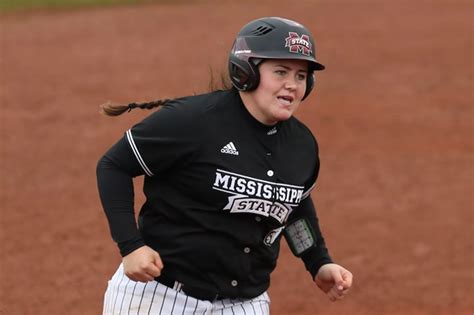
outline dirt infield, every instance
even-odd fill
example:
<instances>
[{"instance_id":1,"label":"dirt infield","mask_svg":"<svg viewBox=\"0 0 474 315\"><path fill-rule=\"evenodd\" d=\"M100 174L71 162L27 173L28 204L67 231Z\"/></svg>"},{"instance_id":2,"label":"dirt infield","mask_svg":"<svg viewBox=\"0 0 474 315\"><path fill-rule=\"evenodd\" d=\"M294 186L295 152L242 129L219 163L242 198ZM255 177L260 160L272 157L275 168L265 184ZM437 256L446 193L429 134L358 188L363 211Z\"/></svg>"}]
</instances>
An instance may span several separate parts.
<instances>
[{"instance_id":1,"label":"dirt infield","mask_svg":"<svg viewBox=\"0 0 474 315\"><path fill-rule=\"evenodd\" d=\"M139 110L115 119L98 115L98 105L108 100L123 102L178 96L206 91L210 67L216 71L225 69L227 52L237 31L244 22L260 16L277 15L299 20L313 31L318 45L317 56L328 68L317 77L316 91L296 115L313 130L320 143L322 167L317 189L313 193L324 232L333 257L354 272L356 282L350 295L341 303L330 303L312 282L302 263L292 256L285 244L271 285L272 315L359 315L474 315L474 298L473 119L473 30L471 21L474 5L471 1L434 0L430 1L328 1L264 1L195 1L191 4L130 6L89 10L26 13L0 16L1 53L0 58L1 102L1 209L0 314L99 314L106 283L120 260L117 249L112 242L96 191L95 168L98 157L129 128L148 113Z\"/></svg>"}]
</instances>

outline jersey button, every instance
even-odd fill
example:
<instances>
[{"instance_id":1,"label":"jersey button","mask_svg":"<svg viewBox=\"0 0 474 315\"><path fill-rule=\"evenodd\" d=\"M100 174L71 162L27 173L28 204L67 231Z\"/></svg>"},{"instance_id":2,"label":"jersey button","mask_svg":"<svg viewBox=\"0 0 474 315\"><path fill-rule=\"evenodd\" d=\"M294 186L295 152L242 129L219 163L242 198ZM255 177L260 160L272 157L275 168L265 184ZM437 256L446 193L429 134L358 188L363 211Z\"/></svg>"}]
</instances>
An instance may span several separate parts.
<instances>
[{"instance_id":1,"label":"jersey button","mask_svg":"<svg viewBox=\"0 0 474 315\"><path fill-rule=\"evenodd\" d=\"M244 249L244 253L248 253L246 254L250 253L251 249L249 247L245 247Z\"/></svg>"},{"instance_id":2,"label":"jersey button","mask_svg":"<svg viewBox=\"0 0 474 315\"><path fill-rule=\"evenodd\" d=\"M255 221L260 222L262 220L261 217L257 216L255 217Z\"/></svg>"},{"instance_id":3,"label":"jersey button","mask_svg":"<svg viewBox=\"0 0 474 315\"><path fill-rule=\"evenodd\" d=\"M268 176L271 177L274 175L274 171L272 170L268 170L267 173Z\"/></svg>"},{"instance_id":4,"label":"jersey button","mask_svg":"<svg viewBox=\"0 0 474 315\"><path fill-rule=\"evenodd\" d=\"M232 280L231 283L232 286L235 287L239 284L238 283L236 280Z\"/></svg>"}]
</instances>

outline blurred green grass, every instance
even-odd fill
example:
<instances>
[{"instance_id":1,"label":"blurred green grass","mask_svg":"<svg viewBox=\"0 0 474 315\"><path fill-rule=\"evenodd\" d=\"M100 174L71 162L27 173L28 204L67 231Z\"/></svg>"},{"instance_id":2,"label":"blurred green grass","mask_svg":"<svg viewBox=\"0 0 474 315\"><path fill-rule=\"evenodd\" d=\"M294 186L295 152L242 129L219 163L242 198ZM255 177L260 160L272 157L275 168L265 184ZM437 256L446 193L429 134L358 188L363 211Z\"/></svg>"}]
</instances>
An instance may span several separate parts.
<instances>
[{"instance_id":1,"label":"blurred green grass","mask_svg":"<svg viewBox=\"0 0 474 315\"><path fill-rule=\"evenodd\" d=\"M156 1L150 0L0 0L0 12L6 12L27 10L44 9L65 9L86 7L99 6L115 5L132 4L136 4L156 2L170 2L172 1L154 0Z\"/></svg>"}]
</instances>

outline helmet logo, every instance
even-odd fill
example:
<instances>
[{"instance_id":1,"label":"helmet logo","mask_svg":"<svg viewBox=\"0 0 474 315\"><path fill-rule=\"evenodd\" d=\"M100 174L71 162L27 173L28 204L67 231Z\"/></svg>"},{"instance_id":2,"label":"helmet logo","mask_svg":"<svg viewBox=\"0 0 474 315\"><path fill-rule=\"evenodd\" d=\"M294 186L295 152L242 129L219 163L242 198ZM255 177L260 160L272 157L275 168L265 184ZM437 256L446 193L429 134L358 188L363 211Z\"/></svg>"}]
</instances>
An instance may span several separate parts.
<instances>
[{"instance_id":1,"label":"helmet logo","mask_svg":"<svg viewBox=\"0 0 474 315\"><path fill-rule=\"evenodd\" d=\"M312 46L310 42L309 36L304 34L300 37L296 32L289 32L289 37L285 38L286 42L285 47L289 47L289 51L293 53L302 53L303 55L310 56L312 53Z\"/></svg>"}]
</instances>

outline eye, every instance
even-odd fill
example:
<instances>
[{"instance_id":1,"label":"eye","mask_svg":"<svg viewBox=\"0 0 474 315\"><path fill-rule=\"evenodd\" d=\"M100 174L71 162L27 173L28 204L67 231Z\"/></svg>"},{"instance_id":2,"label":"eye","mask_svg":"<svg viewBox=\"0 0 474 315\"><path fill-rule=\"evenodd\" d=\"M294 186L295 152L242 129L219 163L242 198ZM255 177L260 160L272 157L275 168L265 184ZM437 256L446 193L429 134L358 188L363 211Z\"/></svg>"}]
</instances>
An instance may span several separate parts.
<instances>
[{"instance_id":1,"label":"eye","mask_svg":"<svg viewBox=\"0 0 474 315\"><path fill-rule=\"evenodd\" d=\"M297 79L302 81L307 79L307 74L305 73L298 73L297 75Z\"/></svg>"},{"instance_id":2,"label":"eye","mask_svg":"<svg viewBox=\"0 0 474 315\"><path fill-rule=\"evenodd\" d=\"M275 73L281 76L285 75L286 73L286 71L284 70L275 70Z\"/></svg>"}]
</instances>

